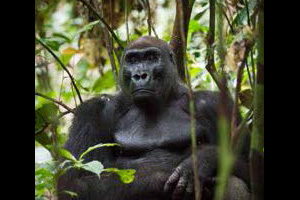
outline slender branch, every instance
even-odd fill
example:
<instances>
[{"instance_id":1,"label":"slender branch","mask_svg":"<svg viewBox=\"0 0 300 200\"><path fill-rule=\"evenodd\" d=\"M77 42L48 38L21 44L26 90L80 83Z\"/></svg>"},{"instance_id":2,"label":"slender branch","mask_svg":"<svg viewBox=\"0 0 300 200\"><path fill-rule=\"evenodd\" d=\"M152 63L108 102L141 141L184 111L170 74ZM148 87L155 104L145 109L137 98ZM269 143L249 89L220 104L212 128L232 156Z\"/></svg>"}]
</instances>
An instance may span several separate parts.
<instances>
[{"instance_id":1,"label":"slender branch","mask_svg":"<svg viewBox=\"0 0 300 200\"><path fill-rule=\"evenodd\" d=\"M248 26L251 26L250 16L249 12L249 8L247 0L244 0L244 1L246 8L247 16L247 20Z\"/></svg>"},{"instance_id":2,"label":"slender branch","mask_svg":"<svg viewBox=\"0 0 300 200\"><path fill-rule=\"evenodd\" d=\"M217 53L219 57L220 62L219 66L219 70L220 68L222 74L225 74L224 69L224 64L226 53L226 51L224 41L225 41L224 36L224 30L223 32L224 26L224 13L222 5L222 1L224 0L220 0L218 3L218 1L216 2L217 8L217 23L218 21L217 28L218 38L216 46L217 48Z\"/></svg>"},{"instance_id":3,"label":"slender branch","mask_svg":"<svg viewBox=\"0 0 300 200\"><path fill-rule=\"evenodd\" d=\"M146 2L148 9L148 31L150 36L151 34L151 29L152 29L154 34L156 38L159 38L154 27L153 22L152 24L151 12L151 8L149 2L149 0L146 0Z\"/></svg>"},{"instance_id":4,"label":"slender branch","mask_svg":"<svg viewBox=\"0 0 300 200\"><path fill-rule=\"evenodd\" d=\"M66 115L70 113L75 113L73 112L72 112L68 110L67 111L60 113L57 117L57 119L59 119Z\"/></svg>"},{"instance_id":5,"label":"slender branch","mask_svg":"<svg viewBox=\"0 0 300 200\"><path fill-rule=\"evenodd\" d=\"M156 38L159 38L153 25L152 23L152 29L154 34Z\"/></svg>"},{"instance_id":6,"label":"slender branch","mask_svg":"<svg viewBox=\"0 0 300 200\"><path fill-rule=\"evenodd\" d=\"M251 59L252 68L253 78L253 82L252 87L252 89L254 85L253 84L255 84L255 74L254 61L253 56L253 52L251 49L250 53ZM251 22L249 10L248 2L249 1L245 0L244 1L246 7L247 17L247 23L250 28L251 26ZM248 69L248 65L247 68L248 72L249 71ZM249 78L250 80L250 76L249 74ZM254 26L253 29L255 28Z\"/></svg>"},{"instance_id":7,"label":"slender branch","mask_svg":"<svg viewBox=\"0 0 300 200\"><path fill-rule=\"evenodd\" d=\"M36 136L44 132L44 131L49 125L49 123L45 123L43 127L40 129L36 131L35 132L35 136Z\"/></svg>"},{"instance_id":8,"label":"slender branch","mask_svg":"<svg viewBox=\"0 0 300 200\"><path fill-rule=\"evenodd\" d=\"M148 24L148 33L151 37L151 28L152 30L151 25L151 12L150 7L149 0L144 0L146 1L148 16L147 22Z\"/></svg>"},{"instance_id":9,"label":"slender branch","mask_svg":"<svg viewBox=\"0 0 300 200\"><path fill-rule=\"evenodd\" d=\"M45 122L44 126L40 129L36 131L35 132L35 136L44 132L44 131L51 123L52 122L49 123L45 121ZM68 111L66 111L61 113L56 117L57 118L53 121L56 121L66 115L72 112Z\"/></svg>"},{"instance_id":10,"label":"slender branch","mask_svg":"<svg viewBox=\"0 0 300 200\"><path fill-rule=\"evenodd\" d=\"M209 32L207 38L207 55L206 53L207 64L205 67L206 69L210 74L220 91L223 88L228 97L230 96L229 93L228 89L226 85L224 86L222 85L221 80L217 73L214 61L214 53L215 33L215 0L210 0L209 3L210 4L209 11Z\"/></svg>"},{"instance_id":11,"label":"slender branch","mask_svg":"<svg viewBox=\"0 0 300 200\"><path fill-rule=\"evenodd\" d=\"M104 34L106 47L108 51L109 58L110 60L113 73L115 82L116 83L116 87L117 87L118 79L117 81L118 74L115 60L113 55L113 51L112 42L109 38L108 32L105 30L104 29Z\"/></svg>"},{"instance_id":12,"label":"slender branch","mask_svg":"<svg viewBox=\"0 0 300 200\"><path fill-rule=\"evenodd\" d=\"M236 33L235 32L235 31L232 24L231 23L225 11L226 10L224 10L222 5L219 5L219 6L222 11L223 15L224 15L229 26L231 30L232 34Z\"/></svg>"},{"instance_id":13,"label":"slender branch","mask_svg":"<svg viewBox=\"0 0 300 200\"><path fill-rule=\"evenodd\" d=\"M42 97L51 101L63 107L67 110L72 113L74 113L74 109L71 108L66 105L60 101L57 100L52 98L40 93L36 92L35 91L35 95L38 96Z\"/></svg>"},{"instance_id":14,"label":"slender branch","mask_svg":"<svg viewBox=\"0 0 300 200\"><path fill-rule=\"evenodd\" d=\"M78 0L81 1L86 7L87 5L88 9L92 11L105 26L108 30L112 36L118 44L119 45L121 49L125 49L124 48L121 43L120 41L112 29L105 21L98 13L87 1L83 0Z\"/></svg>"},{"instance_id":15,"label":"slender branch","mask_svg":"<svg viewBox=\"0 0 300 200\"><path fill-rule=\"evenodd\" d=\"M253 85L254 87L256 82L256 78L255 65L253 55L253 51L251 49L250 54L252 69L253 81Z\"/></svg>"},{"instance_id":16,"label":"slender branch","mask_svg":"<svg viewBox=\"0 0 300 200\"><path fill-rule=\"evenodd\" d=\"M77 103L74 92L73 85L71 83L71 88L74 99L75 105L77 108Z\"/></svg>"},{"instance_id":17,"label":"slender branch","mask_svg":"<svg viewBox=\"0 0 300 200\"><path fill-rule=\"evenodd\" d=\"M128 6L126 1L124 1L125 5L125 16L126 30L127 39L127 43L130 43L129 33L128 18Z\"/></svg>"},{"instance_id":18,"label":"slender branch","mask_svg":"<svg viewBox=\"0 0 300 200\"><path fill-rule=\"evenodd\" d=\"M206 68L207 70L210 74L217 85L219 89L222 88L216 70L214 60L214 47L213 47L215 39L215 2L214 0L210 0L209 3L210 4L209 9L210 16L209 17L209 32L207 38L207 45L208 45L207 49L207 53L206 55L207 59L207 63Z\"/></svg>"},{"instance_id":19,"label":"slender branch","mask_svg":"<svg viewBox=\"0 0 300 200\"><path fill-rule=\"evenodd\" d=\"M245 52L243 56L243 60L239 66L238 67L237 76L237 80L235 93L235 97L233 109L231 119L231 139L233 146L235 146L238 136L237 126L238 126L237 122L237 118L239 111L239 106L238 99L241 88L241 85L243 76L243 72L247 59L249 53L254 44L254 42L251 42L245 39L244 41L245 43L245 48L246 48Z\"/></svg>"},{"instance_id":20,"label":"slender branch","mask_svg":"<svg viewBox=\"0 0 300 200\"><path fill-rule=\"evenodd\" d=\"M198 161L197 152L197 143L195 125L196 127L195 110L195 100L194 95L192 89L190 77L188 68L186 64L186 37L184 29L185 25L184 11L183 6L183 2L180 0L175 2L177 3L176 7L176 10L180 11L179 12L179 18L176 19L180 21L175 21L175 23L179 23L180 29L180 36L182 43L180 44L182 44L181 48L183 53L183 65L185 72L186 79L188 88L189 104L190 115L191 121L191 134L192 154L192 162L194 177L195 200L201 200L201 184L199 179L198 164L197 166Z\"/></svg>"},{"instance_id":21,"label":"slender branch","mask_svg":"<svg viewBox=\"0 0 300 200\"><path fill-rule=\"evenodd\" d=\"M251 75L248 63L248 61L246 61L246 67L249 80L251 88L253 89L254 85L253 84Z\"/></svg>"},{"instance_id":22,"label":"slender branch","mask_svg":"<svg viewBox=\"0 0 300 200\"><path fill-rule=\"evenodd\" d=\"M183 65L184 59L183 58L185 53L184 51L185 48L186 49L186 40L188 33L188 28L191 15L192 8L193 6L194 0L189 0L189 3L183 0L176 0L176 13L175 20L173 28L172 35L170 43L171 48L173 51L175 55L175 59L177 67L177 69L180 79L184 82L186 82L185 78L186 78L185 74L185 70L184 63ZM182 12L183 19L183 26L179 25L182 23L178 23L181 21L180 17L181 17L180 13ZM181 9L178 5L181 4L182 6L183 11L179 11ZM185 32L184 33L184 37L181 37L181 31ZM182 47L185 47L184 49Z\"/></svg>"},{"instance_id":23,"label":"slender branch","mask_svg":"<svg viewBox=\"0 0 300 200\"><path fill-rule=\"evenodd\" d=\"M67 68L62 62L54 53L47 45L43 43L40 39L36 38L37 41L46 49L47 49L47 50L55 59L67 73L75 89L81 103L83 102L78 88L77 87L75 83L75 81L73 77Z\"/></svg>"}]
</instances>

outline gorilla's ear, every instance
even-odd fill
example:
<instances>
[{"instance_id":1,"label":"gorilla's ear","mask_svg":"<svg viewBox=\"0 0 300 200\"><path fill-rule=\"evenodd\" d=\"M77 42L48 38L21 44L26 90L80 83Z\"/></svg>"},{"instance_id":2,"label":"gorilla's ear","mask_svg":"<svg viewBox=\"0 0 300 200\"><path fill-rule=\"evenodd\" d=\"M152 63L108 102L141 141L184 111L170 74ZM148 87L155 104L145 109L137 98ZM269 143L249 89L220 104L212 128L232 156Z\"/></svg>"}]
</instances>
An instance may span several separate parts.
<instances>
[{"instance_id":1,"label":"gorilla's ear","mask_svg":"<svg viewBox=\"0 0 300 200\"><path fill-rule=\"evenodd\" d=\"M174 53L171 51L169 54L171 62L176 66L175 58L174 57Z\"/></svg>"}]
</instances>

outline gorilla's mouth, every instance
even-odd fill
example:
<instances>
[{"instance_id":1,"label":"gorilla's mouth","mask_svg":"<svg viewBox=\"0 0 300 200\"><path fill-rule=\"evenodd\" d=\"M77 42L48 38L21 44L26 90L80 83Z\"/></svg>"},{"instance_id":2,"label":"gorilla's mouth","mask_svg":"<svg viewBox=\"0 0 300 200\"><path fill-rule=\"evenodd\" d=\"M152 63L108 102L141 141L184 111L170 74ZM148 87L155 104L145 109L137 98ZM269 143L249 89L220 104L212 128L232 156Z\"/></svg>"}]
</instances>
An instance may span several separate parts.
<instances>
[{"instance_id":1,"label":"gorilla's mouth","mask_svg":"<svg viewBox=\"0 0 300 200\"><path fill-rule=\"evenodd\" d=\"M152 95L156 92L155 91L151 89L139 88L141 89L137 89L132 92L133 97L134 96L139 95L144 95L142 94L148 95L146 94L150 95L148 94Z\"/></svg>"}]
</instances>

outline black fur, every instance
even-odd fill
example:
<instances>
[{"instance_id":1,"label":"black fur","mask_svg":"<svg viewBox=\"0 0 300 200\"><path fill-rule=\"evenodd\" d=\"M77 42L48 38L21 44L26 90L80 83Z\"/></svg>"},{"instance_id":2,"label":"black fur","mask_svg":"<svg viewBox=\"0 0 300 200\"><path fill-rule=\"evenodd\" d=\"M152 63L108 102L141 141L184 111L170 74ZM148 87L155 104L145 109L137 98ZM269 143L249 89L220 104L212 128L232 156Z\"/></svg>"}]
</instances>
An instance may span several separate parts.
<instances>
[{"instance_id":1,"label":"black fur","mask_svg":"<svg viewBox=\"0 0 300 200\"><path fill-rule=\"evenodd\" d=\"M191 162L190 135L190 122L189 105L187 89L180 82L172 52L167 42L151 37L143 37L127 46L123 57L119 80L122 90L115 96L104 96L86 101L78 107L70 132L68 141L65 146L72 154L78 158L80 154L90 146L102 143L117 142L122 146L114 148L110 147L102 148L88 153L86 161L97 160L101 161L106 168L111 167L136 169L135 181L129 184L123 184L115 174L102 174L100 179L96 176L88 172L75 170L70 170L58 180L59 200L73 199L62 191L67 190L75 192L80 196L76 199L87 200L110 199L114 200L151 199L193 199L193 179ZM211 91L195 92L196 124L197 141L199 145L198 156L199 178L202 185L202 199L211 199L213 192L218 163L217 142L217 130L219 94ZM233 172L233 178L230 184L227 199L245 199L248 194L249 179L248 174L248 164L247 160L249 141L244 144L244 156L237 160ZM234 191L242 191L241 194Z\"/></svg>"}]
</instances>

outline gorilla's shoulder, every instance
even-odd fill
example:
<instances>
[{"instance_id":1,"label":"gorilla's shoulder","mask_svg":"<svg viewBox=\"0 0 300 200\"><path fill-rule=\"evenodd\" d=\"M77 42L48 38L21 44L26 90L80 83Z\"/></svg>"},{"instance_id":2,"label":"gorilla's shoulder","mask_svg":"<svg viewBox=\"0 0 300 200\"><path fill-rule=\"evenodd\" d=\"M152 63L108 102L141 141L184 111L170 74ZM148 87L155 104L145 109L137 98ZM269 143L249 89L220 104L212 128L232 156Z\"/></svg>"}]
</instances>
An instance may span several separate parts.
<instances>
[{"instance_id":1,"label":"gorilla's shoulder","mask_svg":"<svg viewBox=\"0 0 300 200\"><path fill-rule=\"evenodd\" d=\"M196 90L198 91L194 91L195 97L195 98L210 99L215 99L219 98L219 93L218 91L206 90Z\"/></svg>"},{"instance_id":2,"label":"gorilla's shoulder","mask_svg":"<svg viewBox=\"0 0 300 200\"><path fill-rule=\"evenodd\" d=\"M78 117L82 120L99 119L99 117L103 116L107 117L113 114L114 102L115 96L111 95L102 94L102 95L95 97L92 98L85 101L76 108L75 113L75 118L79 118Z\"/></svg>"},{"instance_id":3,"label":"gorilla's shoulder","mask_svg":"<svg viewBox=\"0 0 300 200\"><path fill-rule=\"evenodd\" d=\"M196 91L194 92L195 102L196 115L203 116L205 116L207 119L209 115L210 116L209 118L214 118L216 117L218 107L219 103L219 92L215 91L203 90L199 90L201 91Z\"/></svg>"}]
</instances>

